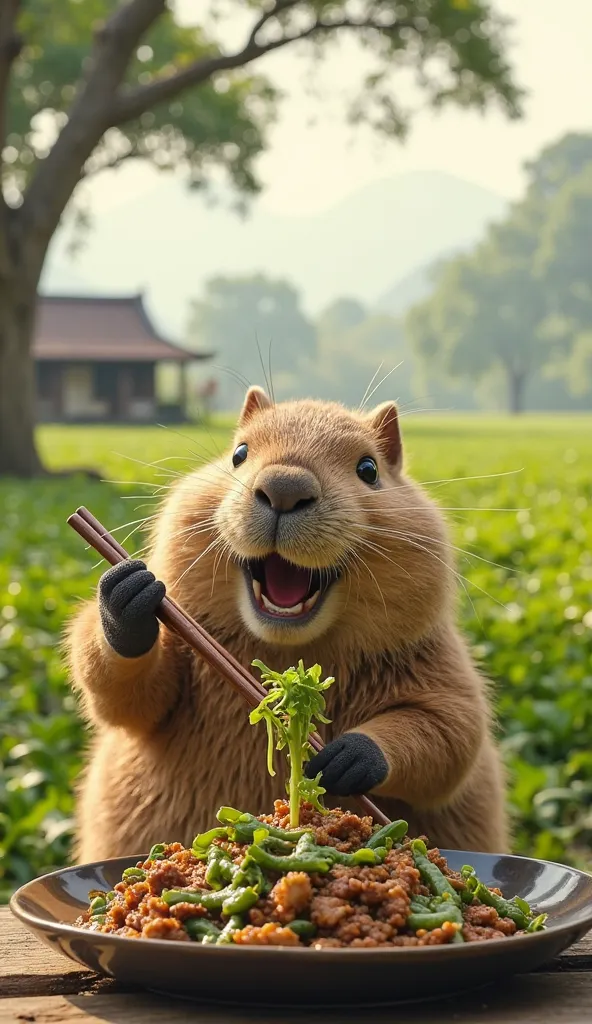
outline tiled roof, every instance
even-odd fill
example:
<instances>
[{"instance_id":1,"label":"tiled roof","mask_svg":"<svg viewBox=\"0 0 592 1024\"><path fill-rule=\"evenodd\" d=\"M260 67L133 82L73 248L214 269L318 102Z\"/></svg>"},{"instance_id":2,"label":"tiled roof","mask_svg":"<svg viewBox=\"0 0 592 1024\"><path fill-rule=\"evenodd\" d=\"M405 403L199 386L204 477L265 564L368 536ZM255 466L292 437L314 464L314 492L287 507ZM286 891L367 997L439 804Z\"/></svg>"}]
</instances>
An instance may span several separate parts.
<instances>
[{"instance_id":1,"label":"tiled roof","mask_svg":"<svg viewBox=\"0 0 592 1024\"><path fill-rule=\"evenodd\" d=\"M189 352L166 340L157 333L146 312L141 294L125 298L64 296L43 296L39 298L33 353L36 360L117 361L153 361L168 360L180 362L208 358L210 354Z\"/></svg>"}]
</instances>

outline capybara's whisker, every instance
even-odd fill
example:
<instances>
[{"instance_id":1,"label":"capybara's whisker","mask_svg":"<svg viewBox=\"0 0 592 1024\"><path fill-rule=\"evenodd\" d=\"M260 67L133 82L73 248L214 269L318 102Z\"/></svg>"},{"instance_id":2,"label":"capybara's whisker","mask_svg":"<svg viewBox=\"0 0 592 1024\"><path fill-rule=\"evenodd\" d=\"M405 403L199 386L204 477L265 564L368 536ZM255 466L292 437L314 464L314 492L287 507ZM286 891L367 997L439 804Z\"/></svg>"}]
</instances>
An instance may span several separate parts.
<instances>
[{"instance_id":1,"label":"capybara's whisker","mask_svg":"<svg viewBox=\"0 0 592 1024\"><path fill-rule=\"evenodd\" d=\"M524 468L514 470L494 473L489 474L473 475L451 478L446 478L424 481L418 481L423 486L434 486L457 482L464 482L477 481L501 478L516 475L524 472Z\"/></svg>"},{"instance_id":2,"label":"capybara's whisker","mask_svg":"<svg viewBox=\"0 0 592 1024\"><path fill-rule=\"evenodd\" d=\"M461 554L467 558L473 558L492 566L521 576L522 571L513 567L504 565L488 559L476 553L442 540L437 539L424 534L420 534L403 530L396 530L379 527L375 527L369 524L365 524L364 529L376 534L404 540L408 537L418 540L425 540L451 549Z\"/></svg>"},{"instance_id":3,"label":"capybara's whisker","mask_svg":"<svg viewBox=\"0 0 592 1024\"><path fill-rule=\"evenodd\" d=\"M379 556L389 562L411 579L412 577L408 570L406 569L398 563L387 554L386 549L369 541L366 539L359 539L358 544L369 550L379 554Z\"/></svg>"},{"instance_id":4,"label":"capybara's whisker","mask_svg":"<svg viewBox=\"0 0 592 1024\"><path fill-rule=\"evenodd\" d=\"M395 366L390 369L372 389L365 397L361 408L362 410L372 397L376 392L389 377L399 368L403 365L403 360Z\"/></svg>"},{"instance_id":5,"label":"capybara's whisker","mask_svg":"<svg viewBox=\"0 0 592 1024\"><path fill-rule=\"evenodd\" d=\"M381 362L376 370L367 386L361 401L357 409L361 412L363 409L367 399L368 394L370 391L375 381L383 366L383 362Z\"/></svg>"},{"instance_id":6,"label":"capybara's whisker","mask_svg":"<svg viewBox=\"0 0 592 1024\"><path fill-rule=\"evenodd\" d=\"M125 454L126 453L114 452L113 454L126 460L145 467L149 469L155 469L156 467L154 463L150 463ZM185 474L181 471L169 470L163 470L163 474L173 477L181 478Z\"/></svg>"}]
</instances>

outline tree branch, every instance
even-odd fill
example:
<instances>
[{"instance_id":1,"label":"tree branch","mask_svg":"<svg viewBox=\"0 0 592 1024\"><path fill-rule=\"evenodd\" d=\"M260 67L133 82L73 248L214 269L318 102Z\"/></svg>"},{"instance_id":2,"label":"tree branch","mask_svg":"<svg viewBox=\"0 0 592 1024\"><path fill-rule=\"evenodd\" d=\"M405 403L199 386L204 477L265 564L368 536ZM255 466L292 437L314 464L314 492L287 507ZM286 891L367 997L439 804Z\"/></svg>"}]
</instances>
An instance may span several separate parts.
<instances>
[{"instance_id":1,"label":"tree branch","mask_svg":"<svg viewBox=\"0 0 592 1024\"><path fill-rule=\"evenodd\" d=\"M147 110L172 99L187 88L201 84L217 73L246 66L257 58L290 44L327 32L349 29L357 30L372 29L382 32L404 27L415 27L412 22L397 21L387 25L375 19L362 19L344 18L328 21L318 18L307 28L290 35L284 35L264 43L258 43L255 38L262 26L275 14L294 5L297 0L280 0L274 9L258 20L243 48L235 53L226 55L222 54L200 59L180 72L154 82L149 85L128 90L120 94L120 100L113 112L114 116L113 125L120 125L138 117Z\"/></svg>"},{"instance_id":2,"label":"tree branch","mask_svg":"<svg viewBox=\"0 0 592 1024\"><path fill-rule=\"evenodd\" d=\"M118 155L94 166L86 165L81 176L81 180L87 181L106 170L117 169L129 161L140 159L146 159L148 154L139 151L132 150Z\"/></svg>"},{"instance_id":3,"label":"tree branch","mask_svg":"<svg viewBox=\"0 0 592 1024\"><path fill-rule=\"evenodd\" d=\"M268 22L279 14L297 5L301 0L276 0L273 6L267 11L263 13L253 27L248 40L248 44L256 42L256 37L263 26Z\"/></svg>"},{"instance_id":4,"label":"tree branch","mask_svg":"<svg viewBox=\"0 0 592 1024\"><path fill-rule=\"evenodd\" d=\"M69 118L47 158L39 162L37 171L27 191L21 213L24 222L32 231L39 244L37 256L42 261L46 248L66 206L82 174L85 163L107 128L111 125L114 98L124 76L131 57L141 37L166 10L166 0L131 0L119 8L97 32L88 67L69 112ZM40 271L40 267L33 267L33 273Z\"/></svg>"}]
</instances>

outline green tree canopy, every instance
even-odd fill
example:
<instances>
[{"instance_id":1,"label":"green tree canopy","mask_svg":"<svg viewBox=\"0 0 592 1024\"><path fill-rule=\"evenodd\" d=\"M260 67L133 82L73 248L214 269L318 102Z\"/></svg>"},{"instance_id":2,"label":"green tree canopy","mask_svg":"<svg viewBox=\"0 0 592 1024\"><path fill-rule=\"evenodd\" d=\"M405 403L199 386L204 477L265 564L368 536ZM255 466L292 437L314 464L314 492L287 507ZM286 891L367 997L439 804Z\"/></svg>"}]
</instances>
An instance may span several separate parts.
<instances>
[{"instance_id":1,"label":"green tree canopy","mask_svg":"<svg viewBox=\"0 0 592 1024\"><path fill-rule=\"evenodd\" d=\"M389 374L390 392L407 401L412 394L413 356L406 344L400 323L388 314L373 314L355 299L340 298L328 306L320 315L316 322L318 337L318 358L313 372L309 375L320 397L338 400L355 407L362 401L366 389L370 390Z\"/></svg>"},{"instance_id":2,"label":"green tree canopy","mask_svg":"<svg viewBox=\"0 0 592 1024\"><path fill-rule=\"evenodd\" d=\"M143 158L162 170L186 168L191 185L202 185L213 168L221 165L240 191L254 191L256 184L252 161L263 147L265 130L274 113L274 88L260 76L237 72L223 80L207 79L196 89L179 93L175 88L167 98L164 82L220 51L201 28L180 26L169 9L156 19L152 18L145 34L129 55L122 73L120 111L111 118L81 172L85 177L133 158ZM3 172L6 194L11 205L19 205L28 183L37 175L38 163L48 156L48 140L66 126L69 112L76 96L82 69L89 59L89 40L95 30L98 43L108 46L111 29L104 21L122 6L112 0L29 0L22 10L19 26L24 45L13 66L8 103ZM155 108L144 101L154 89Z\"/></svg>"},{"instance_id":3,"label":"green tree canopy","mask_svg":"<svg viewBox=\"0 0 592 1024\"><path fill-rule=\"evenodd\" d=\"M508 404L513 412L521 411L526 383L542 371L547 376L566 379L573 394L582 395L590 387L592 319L592 276L589 259L592 230L592 135L567 135L546 149L528 167L530 178L524 199L514 205L503 222L490 228L485 239L472 251L445 263L438 271L433 295L410 312L406 323L409 336L424 365L434 365L453 378L479 380L496 371L502 371L507 382Z\"/></svg>"},{"instance_id":4,"label":"green tree canopy","mask_svg":"<svg viewBox=\"0 0 592 1024\"><path fill-rule=\"evenodd\" d=\"M301 309L298 291L282 279L271 279L262 274L241 277L216 277L208 281L203 299L194 301L191 306L188 333L190 340L214 352L218 366L228 370L228 375L222 374L220 396L230 409L236 405L237 389L231 385L230 376L250 383L264 375L270 378L277 396L290 389L295 377L304 364L316 355L316 331Z\"/></svg>"},{"instance_id":5,"label":"green tree canopy","mask_svg":"<svg viewBox=\"0 0 592 1024\"><path fill-rule=\"evenodd\" d=\"M567 181L550 203L547 217L541 233L536 262L536 268L546 295L549 310L544 329L551 342L555 342L555 371L566 378L574 395L584 395L592 385L592 269L590 261L592 230L592 152L591 160L578 175Z\"/></svg>"},{"instance_id":6,"label":"green tree canopy","mask_svg":"<svg viewBox=\"0 0 592 1024\"><path fill-rule=\"evenodd\" d=\"M317 57L340 35L353 35L370 55L370 70L353 95L348 114L392 135L405 134L411 114L395 97L397 72L411 69L428 104L438 107L448 103L483 108L496 100L510 117L518 114L520 97L505 55L506 24L488 0L306 0L230 0L225 7L231 19L239 12L253 15L242 41L233 49L222 44L223 18L217 1L199 11L205 28L181 26L167 0L7 0L0 4L0 398L0 473L33 474L41 469L34 441L34 377L31 351L37 286L51 239L83 178L131 159L145 159L160 169L185 168L189 183L202 186L221 167L241 194L257 189L256 158L265 145L266 131L276 109L277 94L269 82L248 69L267 53L305 41Z\"/></svg>"},{"instance_id":7,"label":"green tree canopy","mask_svg":"<svg viewBox=\"0 0 592 1024\"><path fill-rule=\"evenodd\" d=\"M529 193L543 200L547 199L559 192L563 185L579 175L592 161L592 135L588 133L568 133L552 144L544 148L536 159L526 163L526 169L529 175Z\"/></svg>"},{"instance_id":8,"label":"green tree canopy","mask_svg":"<svg viewBox=\"0 0 592 1024\"><path fill-rule=\"evenodd\" d=\"M317 330L320 343L324 341L329 344L343 332L359 325L367 318L367 312L362 303L355 299L346 297L342 297L332 302L322 311L317 320Z\"/></svg>"},{"instance_id":9,"label":"green tree canopy","mask_svg":"<svg viewBox=\"0 0 592 1024\"><path fill-rule=\"evenodd\" d=\"M507 382L508 406L513 413L521 411L525 385L528 379L545 361L548 352L537 331L543 315L541 288L532 271L533 250L536 239L523 229L518 214L502 225L492 230L488 238L473 253L456 258L443 268L434 293L427 301L410 312L407 322L408 333L417 353L426 363L434 362L453 378L481 379L493 370L502 368Z\"/></svg>"}]
</instances>

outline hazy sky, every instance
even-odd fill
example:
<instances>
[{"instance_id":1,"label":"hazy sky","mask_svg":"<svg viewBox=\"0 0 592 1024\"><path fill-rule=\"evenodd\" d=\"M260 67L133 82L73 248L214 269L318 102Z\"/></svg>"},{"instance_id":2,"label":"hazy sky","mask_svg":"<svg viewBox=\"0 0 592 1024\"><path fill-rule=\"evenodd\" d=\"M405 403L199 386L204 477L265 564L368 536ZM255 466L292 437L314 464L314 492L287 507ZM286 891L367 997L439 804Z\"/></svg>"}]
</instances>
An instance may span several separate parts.
<instances>
[{"instance_id":1,"label":"hazy sky","mask_svg":"<svg viewBox=\"0 0 592 1024\"><path fill-rule=\"evenodd\" d=\"M519 194L523 183L522 164L546 144L568 130L592 131L592 0L492 0L496 9L514 18L512 54L519 82L529 91L524 120L511 122L495 109L484 117L452 108L436 116L428 112L418 113L406 144L378 140L366 129L348 128L342 115L344 106L339 93L350 93L367 59L354 43L339 46L324 63L319 78L324 97L322 103L305 94L302 84L309 65L303 52L280 51L255 65L288 94L281 105L279 122L271 131L269 151L260 159L259 172L266 185L261 202L268 210L284 214L319 211L375 179L419 169L438 169L468 179L510 197ZM123 173L109 174L93 184L97 209L113 207L155 183L152 171L132 166ZM199 0L178 0L183 14L189 18L202 6ZM227 41L240 33L235 21L232 31L226 30Z\"/></svg>"}]
</instances>

